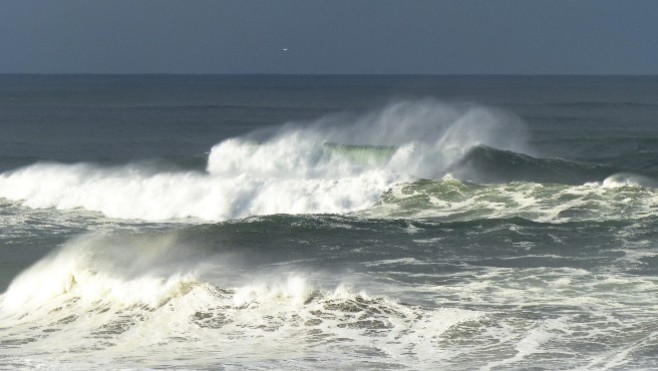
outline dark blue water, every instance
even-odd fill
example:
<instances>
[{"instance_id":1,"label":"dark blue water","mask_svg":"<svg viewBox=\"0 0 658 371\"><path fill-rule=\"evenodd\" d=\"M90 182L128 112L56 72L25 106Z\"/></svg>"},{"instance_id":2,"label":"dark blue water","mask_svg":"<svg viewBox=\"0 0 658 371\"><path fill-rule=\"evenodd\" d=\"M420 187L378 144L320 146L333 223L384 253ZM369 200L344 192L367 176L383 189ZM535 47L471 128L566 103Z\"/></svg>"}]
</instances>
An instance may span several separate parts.
<instances>
[{"instance_id":1,"label":"dark blue water","mask_svg":"<svg viewBox=\"0 0 658 371\"><path fill-rule=\"evenodd\" d=\"M0 77L0 292L0 366L7 368L215 368L524 369L650 369L656 366L658 259L656 241L658 197L658 77L449 76L204 76L4 75Z\"/></svg>"}]
</instances>

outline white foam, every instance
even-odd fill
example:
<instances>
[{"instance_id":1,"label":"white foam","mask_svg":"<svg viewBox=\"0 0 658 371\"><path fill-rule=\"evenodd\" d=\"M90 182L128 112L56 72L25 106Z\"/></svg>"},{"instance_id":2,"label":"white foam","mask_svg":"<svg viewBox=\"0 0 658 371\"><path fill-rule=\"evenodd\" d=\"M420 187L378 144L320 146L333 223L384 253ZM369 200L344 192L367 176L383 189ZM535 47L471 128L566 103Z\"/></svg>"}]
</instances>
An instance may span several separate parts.
<instances>
[{"instance_id":1,"label":"white foam","mask_svg":"<svg viewBox=\"0 0 658 371\"><path fill-rule=\"evenodd\" d=\"M581 185L547 184L516 182L504 184L468 184L448 175L431 183L400 183L393 186L377 205L361 212L365 216L386 217L437 218L458 221L484 219L506 219L518 217L541 222L556 223L587 220L603 221L610 220L637 219L653 215L658 204L658 189L634 184L623 184L609 180L599 183L588 183Z\"/></svg>"},{"instance_id":2,"label":"white foam","mask_svg":"<svg viewBox=\"0 0 658 371\"><path fill-rule=\"evenodd\" d=\"M471 148L481 144L504 149L519 149L523 142L522 126L515 117L494 110L472 106L456 106L429 101L397 103L360 117L328 116L304 125L287 125L265 141L256 142L246 138L229 139L215 145L209 153L207 172L192 171L160 172L141 165L106 167L89 164L72 164L40 163L0 175L0 197L20 202L32 208L85 209L100 212L112 218L155 220L194 218L213 221L272 214L345 213L364 209L374 204L382 193L394 185L418 177L437 177ZM357 163L323 146L325 142L371 145L392 145L398 148L389 160L373 163Z\"/></svg>"},{"instance_id":3,"label":"white foam","mask_svg":"<svg viewBox=\"0 0 658 371\"><path fill-rule=\"evenodd\" d=\"M241 307L256 302L260 304L264 303L282 301L290 301L295 304L300 305L305 303L310 300L314 292L313 287L309 285L303 277L299 276L291 276L284 282L261 282L248 285L237 289L233 297L234 305Z\"/></svg>"},{"instance_id":4,"label":"white foam","mask_svg":"<svg viewBox=\"0 0 658 371\"><path fill-rule=\"evenodd\" d=\"M312 285L307 276L296 274L253 276L250 282L234 287L217 286L188 273L163 274L152 267L144 270L141 263L124 268L122 255L127 249L105 256L80 254L91 247L108 247L108 238L77 240L25 272L0 299L1 339L21 347L3 349L4 355L18 364L39 363L56 356L58 364L70 368L99 368L120 361L120 368L166 366L195 368L239 358L251 366L264 359L269 364L283 366L279 362L292 359L340 360L330 355L340 353L343 364L358 364L363 358L362 351L375 352L371 359L378 359L382 353L401 364L417 366L441 360L450 354L436 353L436 339L455 325L479 318L480 312L451 308L424 308L402 304L387 298L368 294L343 285L332 288ZM140 254L132 254L129 262Z\"/></svg>"},{"instance_id":5,"label":"white foam","mask_svg":"<svg viewBox=\"0 0 658 371\"><path fill-rule=\"evenodd\" d=\"M635 174L627 173L617 173L619 174L614 174L606 178L601 184L602 187L607 188L635 187L645 187L656 188L658 185L655 181L647 177Z\"/></svg>"},{"instance_id":6,"label":"white foam","mask_svg":"<svg viewBox=\"0 0 658 371\"><path fill-rule=\"evenodd\" d=\"M0 298L1 308L6 313L27 312L41 307L52 301L75 299L87 303L105 301L125 306L140 305L156 307L176 296L184 294L197 281L193 273L171 272L164 274L158 273L156 261L172 243L171 237L154 238L148 245L144 239L117 239L99 236L83 236L71 242L42 259L24 271L14 279L4 294Z\"/></svg>"},{"instance_id":7,"label":"white foam","mask_svg":"<svg viewBox=\"0 0 658 371\"><path fill-rule=\"evenodd\" d=\"M515 346L515 353L513 357L490 363L481 369L488 370L507 366L511 368L511 365L522 361L532 355L543 351L542 346L553 338L553 332L561 333L566 326L566 322L564 318L559 318L555 319L549 319L542 322L536 326L528 330L524 337L518 340Z\"/></svg>"},{"instance_id":8,"label":"white foam","mask_svg":"<svg viewBox=\"0 0 658 371\"><path fill-rule=\"evenodd\" d=\"M358 368L366 363L399 367L443 369L459 364L482 369L539 367L558 368L585 366L631 366L633 352L654 342L650 323L656 308L652 294L658 286L655 277L630 275L598 275L587 270L568 268L491 268L457 272L450 284L438 284L433 280L422 280L406 286L369 284L369 293L361 289L353 274L354 285L336 284L335 272L310 274L260 270L237 273L242 267L214 266L211 274L180 261L174 254L180 246L173 236L157 238L90 236L76 239L23 273L0 299L0 338L3 342L3 357L17 365L41 365L51 358L57 359L56 367L84 369L148 367L201 368L238 359L244 367L263 365L274 368L286 368L291 360L304 369L318 364ZM425 264L409 258L376 261L371 265ZM424 296L423 306L398 302L410 290L417 299ZM601 341L611 345L608 349L577 348L579 344ZM234 280L229 284L213 273L222 268ZM645 331L644 340L638 342L634 331ZM364 274L363 283L374 276ZM450 272L439 275L449 279Z\"/></svg>"}]
</instances>

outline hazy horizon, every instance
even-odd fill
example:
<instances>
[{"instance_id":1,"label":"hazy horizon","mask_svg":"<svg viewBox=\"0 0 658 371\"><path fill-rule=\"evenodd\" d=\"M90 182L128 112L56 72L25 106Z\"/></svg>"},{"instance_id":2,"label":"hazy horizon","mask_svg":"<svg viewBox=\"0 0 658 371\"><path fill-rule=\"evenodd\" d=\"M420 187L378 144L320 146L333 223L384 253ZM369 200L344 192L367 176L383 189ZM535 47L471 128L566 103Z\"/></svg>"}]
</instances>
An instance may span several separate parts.
<instances>
[{"instance_id":1,"label":"hazy horizon","mask_svg":"<svg viewBox=\"0 0 658 371\"><path fill-rule=\"evenodd\" d=\"M325 2L290 0L276 1L204 1L186 2L170 0L103 1L59 0L44 2L33 0L3 0L0 6L0 73L73 74L185 74L440 75L658 75L658 26L654 15L658 13L658 2L644 0L620 1L608 0L563 1L485 0L439 1L434 2L373 0Z\"/></svg>"}]
</instances>

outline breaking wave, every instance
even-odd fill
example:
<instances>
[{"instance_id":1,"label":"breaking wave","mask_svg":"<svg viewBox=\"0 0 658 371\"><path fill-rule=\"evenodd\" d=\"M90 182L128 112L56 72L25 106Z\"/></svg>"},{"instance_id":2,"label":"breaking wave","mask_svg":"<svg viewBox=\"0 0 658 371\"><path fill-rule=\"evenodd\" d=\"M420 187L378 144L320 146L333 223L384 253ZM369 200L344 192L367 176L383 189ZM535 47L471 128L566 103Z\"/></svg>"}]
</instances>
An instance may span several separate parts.
<instances>
[{"instance_id":1,"label":"breaking wave","mask_svg":"<svg viewBox=\"0 0 658 371\"><path fill-rule=\"evenodd\" d=\"M363 215L382 217L435 217L453 220L499 217L520 217L542 221L561 221L632 216L649 215L656 203L655 180L651 177L608 166L551 158L538 158L527 154L524 126L516 116L493 109L469 105L450 105L431 100L393 104L383 109L359 116L346 114L330 115L306 124L290 123L268 133L261 132L220 142L209 152L205 171L136 163L120 166L103 166L86 163L71 164L40 163L0 174L0 197L34 208L83 209L99 212L110 218L158 221L192 219L218 221L274 214L343 214L357 212Z\"/></svg>"},{"instance_id":2,"label":"breaking wave","mask_svg":"<svg viewBox=\"0 0 658 371\"><path fill-rule=\"evenodd\" d=\"M537 158L521 153L493 148L485 146L478 146L473 148L455 164L451 167L451 174L461 179L481 183L500 183L518 181L540 183L551 183L577 185L581 185L588 182L596 182L621 171L619 168L589 163L576 162L558 158Z\"/></svg>"},{"instance_id":3,"label":"breaking wave","mask_svg":"<svg viewBox=\"0 0 658 371\"><path fill-rule=\"evenodd\" d=\"M179 362L169 357L192 354L186 365L207 365L210 359L220 356L224 359L239 357L276 359L278 353L288 358L298 349L308 354L341 348L357 350L353 362L358 362L358 350L381 352L380 348L404 362L423 362L441 359L425 349L435 347L436 337L458 324L478 319L482 313L463 309L437 308L431 309L401 303L383 296L376 296L341 285L335 287L315 286L309 278L292 272L273 276L259 276L255 271L245 282L234 284L206 278L198 260L182 265L180 258L173 256L180 246L171 235L165 238L86 236L72 241L23 272L0 297L0 345L4 346L5 357L24 359L24 354L32 354L31 360L38 360L42 350L57 356L62 368L70 361L83 369L86 362L97 362L97 356L110 358L119 353L124 363L150 367L162 362ZM240 339L240 346L231 343L236 337Z\"/></svg>"},{"instance_id":4,"label":"breaking wave","mask_svg":"<svg viewBox=\"0 0 658 371\"><path fill-rule=\"evenodd\" d=\"M558 223L577 221L632 220L653 216L658 205L658 189L646 185L653 182L644 177L627 174L614 174L599 182L590 182L580 185L570 185L554 183L515 182L498 184L480 184L462 181L451 176L447 176L438 180L422 180L396 185L386 192L374 206L359 213L367 217L387 218L434 219L442 222L521 218L537 222Z\"/></svg>"},{"instance_id":5,"label":"breaking wave","mask_svg":"<svg viewBox=\"0 0 658 371\"><path fill-rule=\"evenodd\" d=\"M0 197L24 203L27 207L67 209L84 208L115 218L158 220L193 218L215 221L270 214L345 213L364 209L374 204L382 193L394 185L419 178L436 178L442 176L472 149L483 145L504 150L522 151L525 141L525 131L518 117L498 110L470 105L450 105L431 100L393 104L381 110L358 116L344 114L327 116L307 124L288 124L273 133L253 135L225 140L213 147L209 154L205 172L195 170L183 171L164 170L137 164L109 167L85 163L74 164L40 163L0 174Z\"/></svg>"}]
</instances>

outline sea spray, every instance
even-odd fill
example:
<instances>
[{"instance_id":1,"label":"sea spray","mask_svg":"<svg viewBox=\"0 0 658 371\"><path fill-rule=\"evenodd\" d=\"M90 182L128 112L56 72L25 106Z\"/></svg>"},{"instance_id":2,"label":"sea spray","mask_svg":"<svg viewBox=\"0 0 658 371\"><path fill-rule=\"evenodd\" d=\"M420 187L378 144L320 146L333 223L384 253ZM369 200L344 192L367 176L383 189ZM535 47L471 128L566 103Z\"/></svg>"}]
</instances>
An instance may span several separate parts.
<instances>
[{"instance_id":1,"label":"sea spray","mask_svg":"<svg viewBox=\"0 0 658 371\"><path fill-rule=\"evenodd\" d=\"M176 249L176 238L174 234L155 235L147 234L138 236L128 235L106 236L99 234L90 234L73 239L24 271L14 279L7 290L0 298L1 307L4 312L28 312L58 298L81 300L86 303L109 301L128 306L135 305L160 306L172 297L186 292L196 280L194 270L190 268L186 269L183 259L188 251ZM175 261L175 267L169 268Z\"/></svg>"},{"instance_id":2,"label":"sea spray","mask_svg":"<svg viewBox=\"0 0 658 371\"><path fill-rule=\"evenodd\" d=\"M0 183L7 183L8 171L44 160L43 167L28 167L11 192L28 196L12 200L0 195L0 283L4 292L13 280L11 294L20 304L0 310L0 369L318 369L655 369L658 340L655 294L658 290L658 194L653 180L658 178L656 120L658 80L650 77L410 76L0 76L4 99L0 137ZM399 102L367 113L368 105L396 96L413 97L431 95L452 101L475 100L513 110L527 120L530 137L525 147L513 115L471 130L459 117L477 117L478 106L427 101ZM233 138L232 149L249 156L259 149L267 166L244 164L244 156L215 156L216 171L206 168L211 148ZM382 184L372 187L375 201L360 183L383 173ZM370 206L358 209L357 193ZM485 108L485 118L498 115L496 109ZM28 294L39 289L52 293L38 297ZM307 213L334 208L337 214ZM339 112L303 122L333 110ZM145 217L165 223L144 222Z\"/></svg>"},{"instance_id":3,"label":"sea spray","mask_svg":"<svg viewBox=\"0 0 658 371\"><path fill-rule=\"evenodd\" d=\"M261 282L245 286L238 289L234 294L233 301L236 306L244 306L253 302L282 301L288 301L300 305L306 303L312 299L314 292L313 288L302 276L296 275L290 275L284 283L270 280L270 283Z\"/></svg>"},{"instance_id":4,"label":"sea spray","mask_svg":"<svg viewBox=\"0 0 658 371\"><path fill-rule=\"evenodd\" d=\"M57 362L72 362L79 366L88 361L121 356L123 362L148 365L185 354L195 354L194 360L204 364L217 357L242 357L276 359L278 355L295 353L321 356L327 344L336 349L382 349L394 357L407 357L412 352L414 362L435 362L442 357L426 350L435 347L436 338L456 326L479 318L484 314L477 311L446 308L429 309L402 303L341 284L334 287L312 284L309 276L302 273L265 273L254 271L236 286L204 278L203 272L192 274L192 264L185 270L180 258L171 256L184 246L171 236L164 238L148 234L116 236L91 235L74 239L24 272L0 298L0 312L2 345L12 344L21 346L3 348L3 356L20 357L24 353L58 352ZM58 289L37 296L19 294L37 290L51 280ZM166 262L176 261L177 265L168 268ZM237 336L240 340L239 347L232 343ZM237 271L242 267L233 265L230 269ZM211 261L222 263L216 255ZM34 361L44 361L35 355ZM202 354L194 353L200 347Z\"/></svg>"},{"instance_id":5,"label":"sea spray","mask_svg":"<svg viewBox=\"0 0 658 371\"><path fill-rule=\"evenodd\" d=\"M32 208L83 209L101 212L108 217L157 221L190 218L216 221L272 214L346 213L364 209L374 204L383 192L397 184L419 178L439 178L472 148L483 145L510 150L521 150L524 144L524 130L518 118L498 110L468 105L451 105L431 100L413 102L400 102L346 121L346 115L330 115L309 123L288 123L259 143L249 137L226 139L211 149L206 171L155 171L142 164L108 167L83 163L75 164L39 163L0 175L0 197L22 202ZM357 161L324 143L373 145L374 151L381 151L382 145L392 149L384 161Z\"/></svg>"}]
</instances>

